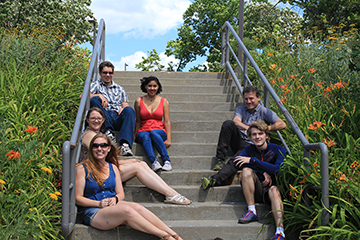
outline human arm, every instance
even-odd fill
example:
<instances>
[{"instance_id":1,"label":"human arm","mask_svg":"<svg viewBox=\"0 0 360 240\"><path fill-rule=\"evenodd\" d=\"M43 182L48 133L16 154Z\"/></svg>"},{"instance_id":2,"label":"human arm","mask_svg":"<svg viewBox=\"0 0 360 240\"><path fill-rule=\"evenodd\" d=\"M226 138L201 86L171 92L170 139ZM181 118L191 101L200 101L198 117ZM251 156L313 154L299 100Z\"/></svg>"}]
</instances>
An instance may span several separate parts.
<instances>
[{"instance_id":1,"label":"human arm","mask_svg":"<svg viewBox=\"0 0 360 240\"><path fill-rule=\"evenodd\" d=\"M116 184L115 189L116 196L117 196L119 201L123 201L125 197L125 196L122 183L120 172L118 168L113 164L113 167L115 175L115 180Z\"/></svg>"},{"instance_id":2,"label":"human arm","mask_svg":"<svg viewBox=\"0 0 360 240\"><path fill-rule=\"evenodd\" d=\"M137 133L140 128L141 124L140 111L140 97L136 99L134 105L134 109L136 114L135 123L135 129L134 134L135 132L135 137L133 138L136 138Z\"/></svg>"},{"instance_id":3,"label":"human arm","mask_svg":"<svg viewBox=\"0 0 360 240\"><path fill-rule=\"evenodd\" d=\"M124 108L129 106L129 103L127 102L121 102L121 107L118 112L119 116Z\"/></svg>"},{"instance_id":4,"label":"human arm","mask_svg":"<svg viewBox=\"0 0 360 240\"><path fill-rule=\"evenodd\" d=\"M286 123L281 119L277 119L279 120L276 120L273 124L269 125L269 129L270 131L274 131L281 130L286 128Z\"/></svg>"},{"instance_id":5,"label":"human arm","mask_svg":"<svg viewBox=\"0 0 360 240\"><path fill-rule=\"evenodd\" d=\"M254 153L258 150L254 150L255 147L252 145L243 150L236 158L239 158L238 165L240 165L240 163L242 167L248 167L258 172L264 174L262 173L266 172L271 175L275 175L279 170L282 163L285 157L286 153L285 149L281 146L275 147L265 153L264 157L265 159L264 161L258 158L256 158ZM271 160L272 163L266 161L266 158L276 159L275 160ZM242 165L241 162L246 158L246 163L245 161ZM254 156L255 157L250 157L250 156Z\"/></svg>"},{"instance_id":6,"label":"human arm","mask_svg":"<svg viewBox=\"0 0 360 240\"><path fill-rule=\"evenodd\" d=\"M83 135L81 139L82 143L86 146L87 149L89 149L90 143L92 139L96 134L94 131L86 131L84 135Z\"/></svg>"},{"instance_id":7,"label":"human arm","mask_svg":"<svg viewBox=\"0 0 360 240\"><path fill-rule=\"evenodd\" d=\"M167 136L167 138L164 142L165 146L168 147L171 145L171 131L170 114L170 109L168 101L165 98L164 100L164 115L163 119Z\"/></svg>"},{"instance_id":8,"label":"human arm","mask_svg":"<svg viewBox=\"0 0 360 240\"><path fill-rule=\"evenodd\" d=\"M233 121L239 130L246 130L250 127L249 126L243 123L241 118L239 116L235 116L233 119Z\"/></svg>"},{"instance_id":9,"label":"human arm","mask_svg":"<svg viewBox=\"0 0 360 240\"><path fill-rule=\"evenodd\" d=\"M81 164L76 167L76 172L75 191L75 203L80 206L85 207L100 207L100 208L108 206L108 200L104 199L101 201L94 200L84 197L84 191L86 182L85 177L85 170L83 165Z\"/></svg>"}]
</instances>

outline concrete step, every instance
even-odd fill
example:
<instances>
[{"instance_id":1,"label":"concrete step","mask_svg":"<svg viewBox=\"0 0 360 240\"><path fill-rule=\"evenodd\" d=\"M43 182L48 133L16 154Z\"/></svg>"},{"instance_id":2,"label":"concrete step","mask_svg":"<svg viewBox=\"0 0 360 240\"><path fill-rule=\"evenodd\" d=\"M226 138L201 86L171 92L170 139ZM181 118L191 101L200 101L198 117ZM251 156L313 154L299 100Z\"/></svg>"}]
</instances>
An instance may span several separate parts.
<instances>
[{"instance_id":1,"label":"concrete step","mask_svg":"<svg viewBox=\"0 0 360 240\"><path fill-rule=\"evenodd\" d=\"M231 119L234 117L234 112L228 111L219 111L215 112L203 111L185 111L187 110L180 111L170 110L170 117L171 121L222 121L222 122L226 120Z\"/></svg>"},{"instance_id":2,"label":"concrete step","mask_svg":"<svg viewBox=\"0 0 360 240\"><path fill-rule=\"evenodd\" d=\"M176 142L173 142L171 146L167 149L169 157L174 156L215 156L216 150L216 143L211 144L209 143L196 143L184 142L180 143ZM132 152L133 152L135 156L146 156L144 151L142 145L134 143L132 148Z\"/></svg>"},{"instance_id":3,"label":"concrete step","mask_svg":"<svg viewBox=\"0 0 360 240\"><path fill-rule=\"evenodd\" d=\"M162 78L160 79L159 79L162 86L181 85L191 85L195 83L198 85L219 86L231 86L233 83L233 81L224 81L223 79L215 78L200 78L196 79L188 78ZM125 85L138 85L140 89L140 87L141 83L139 78L129 77L124 78L122 77L113 77L113 81L118 84L122 86Z\"/></svg>"},{"instance_id":4,"label":"concrete step","mask_svg":"<svg viewBox=\"0 0 360 240\"><path fill-rule=\"evenodd\" d=\"M242 190L240 185L236 185L215 187L205 190L201 189L200 185L187 185L189 186L182 185L170 186L175 190L189 199L194 202L244 202L245 200ZM149 189L143 185L137 186L124 186L125 196L125 200L135 202L164 202L164 196L159 193Z\"/></svg>"},{"instance_id":5,"label":"concrete step","mask_svg":"<svg viewBox=\"0 0 360 240\"><path fill-rule=\"evenodd\" d=\"M186 109L188 111L232 111L235 107L235 103L229 102L230 103L216 102L175 102L173 101L170 105L170 107L171 111L176 110L182 110Z\"/></svg>"},{"instance_id":6,"label":"concrete step","mask_svg":"<svg viewBox=\"0 0 360 240\"><path fill-rule=\"evenodd\" d=\"M171 186L182 185L193 185L200 186L200 181L202 177L208 177L215 174L216 172L217 171L207 170L192 170L178 169L174 169L171 171L158 171L156 172L167 184ZM143 184L136 178L134 178L126 182L126 186L140 186Z\"/></svg>"},{"instance_id":7,"label":"concrete step","mask_svg":"<svg viewBox=\"0 0 360 240\"><path fill-rule=\"evenodd\" d=\"M162 86L164 94L165 93L195 93L193 94L199 93L203 93L226 94L231 93L232 87L227 87L211 86L193 85L190 87L185 87L182 85L168 85L166 86ZM133 84L131 85L121 85L125 90L128 94L128 92L132 92L139 93L138 97L143 95L143 94L140 89L140 86L137 84Z\"/></svg>"},{"instance_id":8,"label":"concrete step","mask_svg":"<svg viewBox=\"0 0 360 240\"><path fill-rule=\"evenodd\" d=\"M180 130L187 131L213 131L218 133L219 135L223 121L219 120L220 121L171 121L171 125L172 131L182 131Z\"/></svg>"},{"instance_id":9,"label":"concrete step","mask_svg":"<svg viewBox=\"0 0 360 240\"><path fill-rule=\"evenodd\" d=\"M176 79L181 78L189 79L216 78L228 78L225 76L231 76L224 73L206 72L165 72L143 71L117 71L115 70L114 74L114 78L128 78L128 77L140 79L144 77L152 76L156 76L157 77L161 80L161 79L176 78Z\"/></svg>"},{"instance_id":10,"label":"concrete step","mask_svg":"<svg viewBox=\"0 0 360 240\"><path fill-rule=\"evenodd\" d=\"M181 132L179 131L172 131L171 138L172 136L172 142L181 143L204 143L217 144L218 140L218 137L219 133L215 131L192 131L194 132L188 131Z\"/></svg>"},{"instance_id":11,"label":"concrete step","mask_svg":"<svg viewBox=\"0 0 360 240\"><path fill-rule=\"evenodd\" d=\"M168 100L170 104L177 102L224 102L222 103L229 102L237 102L237 103L241 100L242 103L242 99L239 100L239 96L235 94L224 94L220 93L216 94L212 93L199 93L195 94L185 93L171 93L163 92L158 96L164 97ZM127 92L127 94L129 101L129 105L131 102L131 106L133 106L134 101L139 97L144 96L144 93L140 92Z\"/></svg>"},{"instance_id":12,"label":"concrete step","mask_svg":"<svg viewBox=\"0 0 360 240\"><path fill-rule=\"evenodd\" d=\"M272 225L264 225L260 222L253 222L245 225L236 223L238 221L228 220L210 220L212 219L200 221L195 220L177 221L165 221L165 223L181 236L185 240L212 240L218 237L224 240L252 240L269 239L274 235L275 229ZM76 224L75 229L75 236L82 236L78 239L96 240L100 239L115 240L158 240L159 237L143 233L133 229L128 226L120 226L114 229L107 231L103 231L80 224Z\"/></svg>"}]
</instances>

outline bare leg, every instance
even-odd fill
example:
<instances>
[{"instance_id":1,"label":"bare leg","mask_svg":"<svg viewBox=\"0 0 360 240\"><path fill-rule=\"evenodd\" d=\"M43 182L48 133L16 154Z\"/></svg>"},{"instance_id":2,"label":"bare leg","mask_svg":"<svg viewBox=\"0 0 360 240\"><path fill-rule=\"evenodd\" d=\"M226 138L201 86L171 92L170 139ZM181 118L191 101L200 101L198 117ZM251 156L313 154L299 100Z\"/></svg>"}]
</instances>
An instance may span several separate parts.
<instances>
[{"instance_id":1,"label":"bare leg","mask_svg":"<svg viewBox=\"0 0 360 240\"><path fill-rule=\"evenodd\" d=\"M142 161L132 162L130 162L130 161L120 165L121 173L121 178L123 182L128 180L131 179L136 176L139 180L142 183L147 187L160 193L166 196L170 196L171 197L177 194L178 194L175 190L168 186L161 177L160 177L153 171L152 171L146 163Z\"/></svg>"},{"instance_id":2,"label":"bare leg","mask_svg":"<svg viewBox=\"0 0 360 240\"><path fill-rule=\"evenodd\" d=\"M249 168L243 168L242 173L242 179L241 177L243 192L248 206L251 205L255 205L255 184L253 176L253 170Z\"/></svg>"},{"instance_id":3,"label":"bare leg","mask_svg":"<svg viewBox=\"0 0 360 240\"><path fill-rule=\"evenodd\" d=\"M271 206L276 224L276 227L282 227L283 229L283 205L280 193L277 187L276 186L272 186L269 190L269 197L271 202Z\"/></svg>"},{"instance_id":4,"label":"bare leg","mask_svg":"<svg viewBox=\"0 0 360 240\"><path fill-rule=\"evenodd\" d=\"M176 233L172 230L157 217L151 212L139 204L121 201L114 206L107 207L100 209L94 217L92 221L92 226L99 229L105 230L111 229L118 226L118 225L127 223L133 228L137 230L157 236L161 238L168 234L175 235Z\"/></svg>"}]
</instances>

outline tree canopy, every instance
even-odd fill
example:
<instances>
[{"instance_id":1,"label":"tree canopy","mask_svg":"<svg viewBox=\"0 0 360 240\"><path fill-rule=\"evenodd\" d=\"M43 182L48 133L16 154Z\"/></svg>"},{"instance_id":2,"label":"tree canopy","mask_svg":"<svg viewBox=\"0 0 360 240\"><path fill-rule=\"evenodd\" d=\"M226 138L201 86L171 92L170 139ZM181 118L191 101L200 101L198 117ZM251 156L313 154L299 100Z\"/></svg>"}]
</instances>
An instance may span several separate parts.
<instances>
[{"instance_id":1,"label":"tree canopy","mask_svg":"<svg viewBox=\"0 0 360 240\"><path fill-rule=\"evenodd\" d=\"M81 43L91 40L92 25L86 19L95 19L92 12L89 7L91 3L91 0L16 0L0 0L0 26L10 30L19 27L26 30L30 30L35 27L40 28L61 27L65 33L63 41L76 40Z\"/></svg>"},{"instance_id":2,"label":"tree canopy","mask_svg":"<svg viewBox=\"0 0 360 240\"><path fill-rule=\"evenodd\" d=\"M179 60L178 71L183 70L188 63L193 61L200 56L207 56L207 62L213 66L219 66L216 62L220 60L221 46L221 31L223 24L227 21L236 29L238 29L239 0L195 0L186 11L183 16L184 24L178 30L178 37L174 40L169 40L165 51L167 56L173 55ZM275 41L277 36L281 35L286 36L291 35L291 29L301 23L302 19L296 12L288 8L280 9L266 1L262 2L254 2L246 4L244 15L244 42L250 42L253 37L262 38L262 45L270 44Z\"/></svg>"}]
</instances>

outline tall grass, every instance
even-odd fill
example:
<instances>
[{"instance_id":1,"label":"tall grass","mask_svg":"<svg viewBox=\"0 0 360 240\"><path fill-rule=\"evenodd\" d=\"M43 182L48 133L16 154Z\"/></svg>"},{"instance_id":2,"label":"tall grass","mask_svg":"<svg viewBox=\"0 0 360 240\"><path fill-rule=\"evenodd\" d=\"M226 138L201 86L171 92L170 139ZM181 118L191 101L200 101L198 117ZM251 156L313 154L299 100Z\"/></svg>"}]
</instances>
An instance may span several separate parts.
<instances>
[{"instance_id":1,"label":"tall grass","mask_svg":"<svg viewBox=\"0 0 360 240\"><path fill-rule=\"evenodd\" d=\"M1 33L0 52L0 153L3 158L0 164L0 239L60 239L61 226L60 222L61 210L61 153L62 143L70 137L79 102L78 98L83 88L83 83L86 76L86 69L88 62L88 52L72 46L72 43L61 44L61 31L56 29L28 32L17 29L11 32L2 29Z\"/></svg>"}]
</instances>

